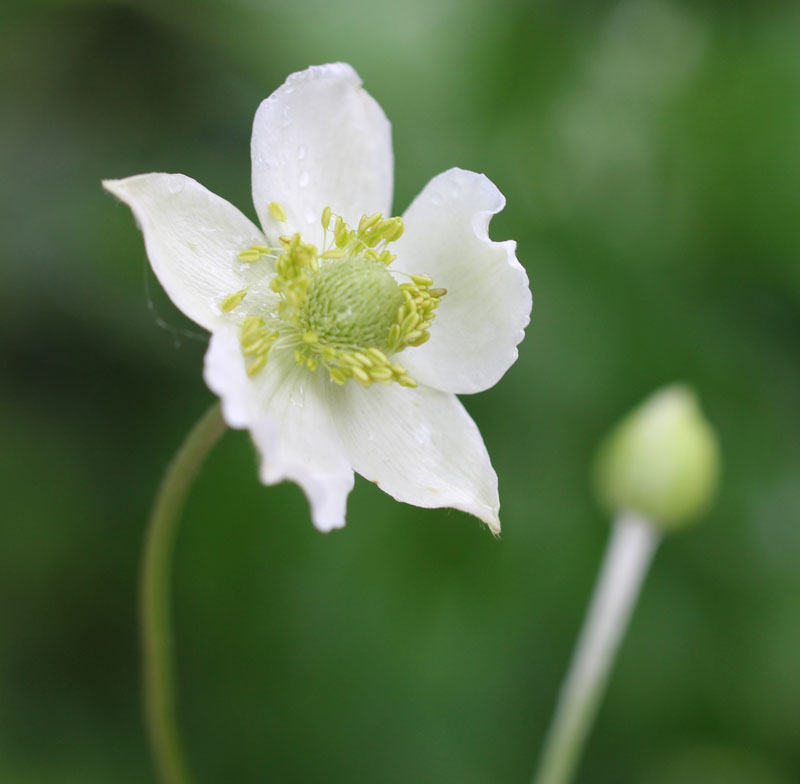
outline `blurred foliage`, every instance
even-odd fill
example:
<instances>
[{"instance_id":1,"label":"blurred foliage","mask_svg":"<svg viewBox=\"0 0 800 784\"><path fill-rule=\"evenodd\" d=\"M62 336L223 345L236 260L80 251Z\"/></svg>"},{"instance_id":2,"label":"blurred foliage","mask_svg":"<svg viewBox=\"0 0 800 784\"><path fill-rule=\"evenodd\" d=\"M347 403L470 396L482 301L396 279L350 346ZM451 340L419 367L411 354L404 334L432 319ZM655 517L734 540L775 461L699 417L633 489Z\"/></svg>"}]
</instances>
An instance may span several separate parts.
<instances>
[{"instance_id":1,"label":"blurred foliage","mask_svg":"<svg viewBox=\"0 0 800 784\"><path fill-rule=\"evenodd\" d=\"M692 382L721 437L725 469L720 500L701 527L665 542L649 578L578 780L597 784L786 784L800 779L800 203L800 9L794 3L706 1L408 0L404 3L307 0L148 0L133 2L5 0L0 9L0 221L4 262L0 267L0 482L0 778L10 784L149 781L152 777L139 721L136 574L143 524L160 472L211 397L199 376L205 337L172 307L152 277L129 212L100 190L100 179L157 170L186 172L249 213L249 132L255 107L294 70L334 59L353 63L394 124L397 211L401 211L431 176L455 164L489 174L509 200L491 228L495 239L515 238L532 282L535 312L518 362L495 389L464 400L483 433L500 478L504 535L497 541L465 514L403 507L361 480L350 497L347 529L324 537L311 528L306 501L296 486L261 487L247 435L231 432L214 452L187 506L177 552L175 596L182 724L199 782L524 782L528 779L586 603L608 529L589 492L588 467L600 434L652 389L677 379Z\"/></svg>"}]
</instances>

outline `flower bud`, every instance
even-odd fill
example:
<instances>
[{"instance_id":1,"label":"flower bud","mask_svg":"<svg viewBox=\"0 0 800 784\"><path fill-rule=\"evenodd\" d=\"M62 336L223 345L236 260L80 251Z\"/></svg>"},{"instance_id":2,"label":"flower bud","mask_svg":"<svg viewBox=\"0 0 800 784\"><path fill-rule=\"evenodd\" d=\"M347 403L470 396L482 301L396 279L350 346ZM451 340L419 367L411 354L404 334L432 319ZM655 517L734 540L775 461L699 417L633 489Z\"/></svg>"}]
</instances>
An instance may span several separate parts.
<instances>
[{"instance_id":1,"label":"flower bud","mask_svg":"<svg viewBox=\"0 0 800 784\"><path fill-rule=\"evenodd\" d=\"M719 470L719 450L716 435L699 408L694 392L686 386L672 385L658 391L622 420L601 445L597 458L595 474L596 489L602 504L615 514L626 511L637 512L665 531L677 529L689 523L706 509L715 494Z\"/></svg>"}]
</instances>

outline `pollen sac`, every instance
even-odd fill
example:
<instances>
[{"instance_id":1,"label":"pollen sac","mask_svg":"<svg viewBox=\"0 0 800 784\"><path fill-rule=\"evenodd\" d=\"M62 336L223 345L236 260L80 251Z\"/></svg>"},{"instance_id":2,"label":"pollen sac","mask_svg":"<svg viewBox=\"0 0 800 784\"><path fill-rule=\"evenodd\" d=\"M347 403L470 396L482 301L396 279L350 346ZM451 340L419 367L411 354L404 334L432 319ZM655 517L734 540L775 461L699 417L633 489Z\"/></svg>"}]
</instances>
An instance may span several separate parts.
<instances>
[{"instance_id":1,"label":"pollen sac","mask_svg":"<svg viewBox=\"0 0 800 784\"><path fill-rule=\"evenodd\" d=\"M260 317L248 317L243 320L240 336L241 349L246 361L247 373L252 376L256 375L265 367L270 349L279 336L279 333L268 328L264 319Z\"/></svg>"}]
</instances>

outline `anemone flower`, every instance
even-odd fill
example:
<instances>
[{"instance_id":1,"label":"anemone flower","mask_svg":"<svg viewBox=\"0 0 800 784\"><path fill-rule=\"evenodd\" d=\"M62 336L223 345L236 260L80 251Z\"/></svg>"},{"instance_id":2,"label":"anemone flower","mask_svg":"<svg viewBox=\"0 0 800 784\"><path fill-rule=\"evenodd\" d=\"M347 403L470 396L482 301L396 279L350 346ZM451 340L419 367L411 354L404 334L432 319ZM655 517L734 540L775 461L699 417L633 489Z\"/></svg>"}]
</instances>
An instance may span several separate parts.
<instances>
[{"instance_id":1,"label":"anemone flower","mask_svg":"<svg viewBox=\"0 0 800 784\"><path fill-rule=\"evenodd\" d=\"M489 240L488 221L506 204L503 195L486 176L453 168L433 178L401 217L391 217L393 162L390 124L351 66L340 63L313 67L292 76L257 109L252 136L252 194L260 228L226 201L182 174L153 173L104 182L104 187L131 208L141 228L152 268L177 308L211 334L204 370L205 383L220 397L224 421L231 427L248 430L261 456L260 477L268 485L287 479L299 483L310 501L313 522L321 531L344 526L346 500L357 472L398 500L422 507L453 507L474 515L499 532L497 478L478 429L455 395L483 391L496 383L515 360L532 305L526 273L515 257L515 243Z\"/></svg>"}]
</instances>

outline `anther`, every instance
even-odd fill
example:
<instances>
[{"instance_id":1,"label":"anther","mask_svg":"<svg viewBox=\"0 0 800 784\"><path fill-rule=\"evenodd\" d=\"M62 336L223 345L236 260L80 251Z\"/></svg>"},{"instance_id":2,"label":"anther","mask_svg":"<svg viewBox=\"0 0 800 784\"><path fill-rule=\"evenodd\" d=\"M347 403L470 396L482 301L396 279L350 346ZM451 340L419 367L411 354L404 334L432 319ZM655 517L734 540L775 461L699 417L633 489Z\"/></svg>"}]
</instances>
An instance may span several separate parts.
<instances>
[{"instance_id":1,"label":"anther","mask_svg":"<svg viewBox=\"0 0 800 784\"><path fill-rule=\"evenodd\" d=\"M254 376L263 369L267 362L267 356L268 355L264 354L257 357L247 368L247 372L250 377Z\"/></svg>"},{"instance_id":2,"label":"anther","mask_svg":"<svg viewBox=\"0 0 800 784\"><path fill-rule=\"evenodd\" d=\"M235 309L240 304L247 294L248 289L244 289L242 290L231 294L224 299L220 306L221 310L224 312L229 312Z\"/></svg>"},{"instance_id":3,"label":"anther","mask_svg":"<svg viewBox=\"0 0 800 784\"><path fill-rule=\"evenodd\" d=\"M329 374L332 380L339 385L344 385L347 380L350 377L344 373L341 369L337 368L329 368Z\"/></svg>"},{"instance_id":4,"label":"anther","mask_svg":"<svg viewBox=\"0 0 800 784\"><path fill-rule=\"evenodd\" d=\"M430 332L424 331L421 336L409 344L413 347L417 347L422 345L430 339Z\"/></svg>"},{"instance_id":5,"label":"anther","mask_svg":"<svg viewBox=\"0 0 800 784\"><path fill-rule=\"evenodd\" d=\"M267 351L270 347L273 341L268 337L262 336L257 340L246 344L242 341L242 353L245 355L257 355Z\"/></svg>"},{"instance_id":6,"label":"anther","mask_svg":"<svg viewBox=\"0 0 800 784\"><path fill-rule=\"evenodd\" d=\"M366 232L378 223L382 218L381 213L375 213L370 216L364 215L360 218L358 229L359 234Z\"/></svg>"},{"instance_id":7,"label":"anther","mask_svg":"<svg viewBox=\"0 0 800 784\"><path fill-rule=\"evenodd\" d=\"M244 349L248 348L262 341L265 336L259 329L249 331L245 334L243 330L240 343Z\"/></svg>"},{"instance_id":8,"label":"anther","mask_svg":"<svg viewBox=\"0 0 800 784\"><path fill-rule=\"evenodd\" d=\"M415 327L420 320L417 313L412 312L407 315L403 320L400 326L400 331L402 334L406 334Z\"/></svg>"},{"instance_id":9,"label":"anther","mask_svg":"<svg viewBox=\"0 0 800 784\"><path fill-rule=\"evenodd\" d=\"M370 376L362 368L358 367L352 368L353 377L355 378L364 385L368 385L371 383Z\"/></svg>"},{"instance_id":10,"label":"anther","mask_svg":"<svg viewBox=\"0 0 800 784\"><path fill-rule=\"evenodd\" d=\"M393 225L391 229L385 238L387 243L395 241L401 237L404 231L404 224L402 218L397 217L392 219Z\"/></svg>"},{"instance_id":11,"label":"anther","mask_svg":"<svg viewBox=\"0 0 800 784\"><path fill-rule=\"evenodd\" d=\"M253 331L264 325L264 321L261 317L255 316L249 316L244 319L242 323L242 339Z\"/></svg>"},{"instance_id":12,"label":"anther","mask_svg":"<svg viewBox=\"0 0 800 784\"><path fill-rule=\"evenodd\" d=\"M281 204L275 201L269 202L269 210L273 217L278 221L282 223L285 223L287 219L286 213Z\"/></svg>"},{"instance_id":13,"label":"anther","mask_svg":"<svg viewBox=\"0 0 800 784\"><path fill-rule=\"evenodd\" d=\"M377 381L391 381L393 378L393 373L388 367L374 367L368 371L371 378Z\"/></svg>"}]
</instances>

